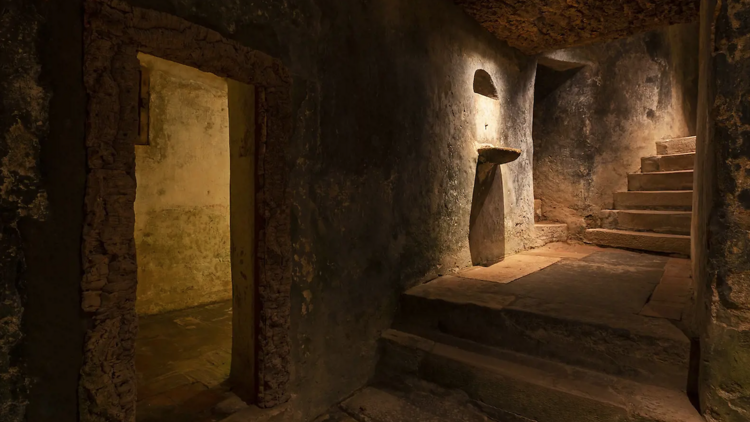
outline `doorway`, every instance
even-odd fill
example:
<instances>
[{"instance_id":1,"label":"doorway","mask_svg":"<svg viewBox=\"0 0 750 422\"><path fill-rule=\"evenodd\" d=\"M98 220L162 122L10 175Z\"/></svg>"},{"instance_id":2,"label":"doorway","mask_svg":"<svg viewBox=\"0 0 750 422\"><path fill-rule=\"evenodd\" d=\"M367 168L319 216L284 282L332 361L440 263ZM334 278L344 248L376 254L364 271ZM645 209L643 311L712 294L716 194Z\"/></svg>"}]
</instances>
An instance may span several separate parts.
<instances>
[{"instance_id":1,"label":"doorway","mask_svg":"<svg viewBox=\"0 0 750 422\"><path fill-rule=\"evenodd\" d=\"M136 247L138 283L136 305L140 328L136 343L136 368L138 379L137 421L142 422L177 420L210 420L215 417L214 406L233 396L232 390L249 402L255 398L257 379L255 371L255 158L255 87L220 77L188 66L140 53L141 79L139 102L140 129L135 148L136 174L135 226L134 237Z\"/></svg>"},{"instance_id":2,"label":"doorway","mask_svg":"<svg viewBox=\"0 0 750 422\"><path fill-rule=\"evenodd\" d=\"M136 167L136 144L141 142L139 100L141 75L140 52L226 78L230 145L255 167L243 170L254 175L252 188L243 201L253 201L254 208L236 212L254 223L254 249L233 248L230 258L231 269L242 274L232 277L232 345L230 375L232 390L245 401L266 409L287 402L290 376L290 312L292 247L288 147L293 128L292 76L282 62L203 27L165 13L134 7L115 12L108 4L87 1L85 11L84 83L88 97L86 143L88 170L84 202L82 303L89 320L79 386L81 420L135 420L138 397L136 358L138 275L135 235ZM242 224L231 221L239 200L235 200L234 174L242 167L233 160L230 148L230 232Z\"/></svg>"}]
</instances>

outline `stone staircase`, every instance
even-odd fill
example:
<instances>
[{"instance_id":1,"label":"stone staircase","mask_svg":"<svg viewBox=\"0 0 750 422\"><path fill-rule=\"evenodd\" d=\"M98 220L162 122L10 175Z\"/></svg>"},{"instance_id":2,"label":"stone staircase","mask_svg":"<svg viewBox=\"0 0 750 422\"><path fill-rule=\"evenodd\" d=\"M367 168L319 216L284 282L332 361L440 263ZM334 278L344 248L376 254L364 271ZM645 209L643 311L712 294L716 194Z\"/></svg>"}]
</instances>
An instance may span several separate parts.
<instances>
[{"instance_id":1,"label":"stone staircase","mask_svg":"<svg viewBox=\"0 0 750 422\"><path fill-rule=\"evenodd\" d=\"M584 237L586 242L598 245L689 256L691 247L690 240L692 205L693 173L695 158L695 137L689 137L656 142L657 156L642 158L641 173L628 175L628 191L614 194L614 210L603 211L601 216L602 228L587 230Z\"/></svg>"},{"instance_id":2,"label":"stone staircase","mask_svg":"<svg viewBox=\"0 0 750 422\"><path fill-rule=\"evenodd\" d=\"M402 295L400 309L392 328L382 334L382 357L373 383L343 402L339 409L320 418L317 422L404 422L408 421L453 422L704 422L687 395L691 342L668 318L646 316L639 311L657 282L690 271L688 260L583 246L551 253L544 248L519 254L530 266L533 260L560 259L546 269L519 272L528 276L509 282L513 277L493 282L469 277L486 276L491 269L478 269L438 279L412 289Z\"/></svg>"}]
</instances>

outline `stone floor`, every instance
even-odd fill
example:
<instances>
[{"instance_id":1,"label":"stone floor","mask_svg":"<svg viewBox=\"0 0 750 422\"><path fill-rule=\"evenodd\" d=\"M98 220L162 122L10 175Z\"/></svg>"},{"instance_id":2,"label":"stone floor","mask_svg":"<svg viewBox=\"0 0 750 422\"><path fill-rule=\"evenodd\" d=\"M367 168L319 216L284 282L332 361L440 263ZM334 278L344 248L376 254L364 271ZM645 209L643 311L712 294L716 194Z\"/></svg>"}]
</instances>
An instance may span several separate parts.
<instances>
[{"instance_id":1,"label":"stone floor","mask_svg":"<svg viewBox=\"0 0 750 422\"><path fill-rule=\"evenodd\" d=\"M531 302L550 304L554 303L607 309L613 313L631 314L680 321L691 299L692 287L691 263L689 259L585 245L554 243L547 246L518 254L490 267L476 267L458 274L458 278L490 282L505 285L500 291L509 298L526 298ZM443 281L439 280L437 284L425 285L422 289L433 289ZM471 294L473 290L467 290L462 294Z\"/></svg>"},{"instance_id":2,"label":"stone floor","mask_svg":"<svg viewBox=\"0 0 750 422\"><path fill-rule=\"evenodd\" d=\"M682 321L689 319L692 285L690 260L667 256L582 245L559 243L518 254L490 267L477 267L439 278L405 292L392 329L383 334L384 355L373 382L319 418L317 422L376 422L437 421L454 422L507 421L519 422L622 421L697 422L703 420L688 398L690 341L683 331Z\"/></svg>"},{"instance_id":3,"label":"stone floor","mask_svg":"<svg viewBox=\"0 0 750 422\"><path fill-rule=\"evenodd\" d=\"M546 318L561 318L570 321L565 334L574 337L576 320L583 325L595 319L598 324L605 324L651 335L661 335L659 321L679 326L690 301L691 283L690 260L583 245L571 245L560 243L522 253L488 268L476 267L453 276L446 276L410 290L403 296L439 302L438 317L446 315L444 307L470 305L472 311L514 309L544 314ZM212 422L225 420L229 412L222 415L216 412L216 406L231 397L226 384L229 373L231 353L231 301L141 318L136 357L139 385L138 422ZM489 414L482 403L457 390L446 390L418 379L407 379L407 385L396 388L375 384L364 389L318 420L330 422L450 421L461 422L505 420ZM266 415L260 418L256 408L248 408L227 419L232 421L267 420ZM492 343L493 328L476 323L477 336L473 341ZM429 307L422 307L413 323L421 324L431 319ZM441 330L460 329L471 330L446 320L440 322ZM539 334L541 327L537 324L525 336L529 338ZM471 315L462 313L461 321L473 324ZM282 414L273 421L286 419Z\"/></svg>"},{"instance_id":4,"label":"stone floor","mask_svg":"<svg viewBox=\"0 0 750 422\"><path fill-rule=\"evenodd\" d=\"M137 422L210 422L222 420L223 416L214 414L213 408L229 396L226 381L229 375L232 339L232 305L230 301L151 316L141 317L139 321L139 332L136 344L136 366L138 378L138 397Z\"/></svg>"}]
</instances>

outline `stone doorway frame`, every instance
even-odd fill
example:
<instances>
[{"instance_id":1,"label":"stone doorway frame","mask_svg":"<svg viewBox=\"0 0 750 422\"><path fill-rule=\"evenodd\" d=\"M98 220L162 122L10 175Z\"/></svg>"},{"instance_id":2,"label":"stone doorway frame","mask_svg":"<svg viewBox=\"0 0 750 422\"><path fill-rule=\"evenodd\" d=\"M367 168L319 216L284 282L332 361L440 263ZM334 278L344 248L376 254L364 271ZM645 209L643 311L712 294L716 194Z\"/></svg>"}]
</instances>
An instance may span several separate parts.
<instances>
[{"instance_id":1,"label":"stone doorway frame","mask_svg":"<svg viewBox=\"0 0 750 422\"><path fill-rule=\"evenodd\" d=\"M120 0L85 0L84 83L88 98L86 136L88 170L84 203L82 307L89 321L84 349L84 358L79 385L80 421L134 421L137 396L135 361L137 319L135 310L137 275L134 234L136 181L135 176L135 139L138 135L140 67L137 53L142 52L255 86L257 99L256 168L256 319L257 405L271 408L288 400L287 386L290 374L290 337L291 240L290 227L291 197L288 193L286 150L292 131L291 75L280 61L225 38L216 32L164 13L133 7Z\"/></svg>"}]
</instances>

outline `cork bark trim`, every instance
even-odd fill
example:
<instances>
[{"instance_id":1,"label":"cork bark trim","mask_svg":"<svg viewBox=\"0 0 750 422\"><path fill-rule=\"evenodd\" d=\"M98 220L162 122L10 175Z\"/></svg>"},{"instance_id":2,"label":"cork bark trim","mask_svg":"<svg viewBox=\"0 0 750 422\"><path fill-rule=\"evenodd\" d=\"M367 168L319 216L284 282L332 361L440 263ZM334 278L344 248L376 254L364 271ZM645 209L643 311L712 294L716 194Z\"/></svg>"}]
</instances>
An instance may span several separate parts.
<instances>
[{"instance_id":1,"label":"cork bark trim","mask_svg":"<svg viewBox=\"0 0 750 422\"><path fill-rule=\"evenodd\" d=\"M135 421L136 396L135 345L137 331L136 302L137 271L134 236L136 183L135 176L135 143L138 135L139 51L255 86L262 99L256 201L259 216L257 281L258 297L258 405L270 408L287 401L290 358L290 297L291 275L290 202L285 153L292 126L291 76L280 61L224 38L218 33L164 13L132 7L118 0L85 0L84 81L88 97L86 146L88 166L82 253L84 272L82 282L82 308L90 316L79 388L80 421Z\"/></svg>"}]
</instances>

